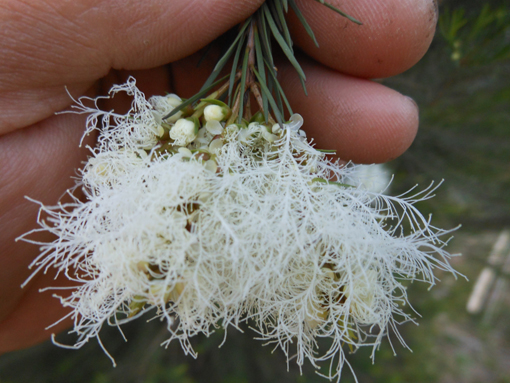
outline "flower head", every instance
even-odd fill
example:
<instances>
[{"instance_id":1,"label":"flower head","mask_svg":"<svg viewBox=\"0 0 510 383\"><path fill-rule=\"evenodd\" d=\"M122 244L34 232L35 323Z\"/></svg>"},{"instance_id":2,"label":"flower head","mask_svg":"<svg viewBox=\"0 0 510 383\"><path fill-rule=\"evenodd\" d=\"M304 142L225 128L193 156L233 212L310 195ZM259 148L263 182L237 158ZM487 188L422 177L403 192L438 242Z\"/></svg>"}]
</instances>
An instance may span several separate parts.
<instances>
[{"instance_id":1,"label":"flower head","mask_svg":"<svg viewBox=\"0 0 510 383\"><path fill-rule=\"evenodd\" d=\"M104 322L129 320L156 307L156 315L166 318L170 332L168 342L178 338L186 351L193 352L188 339L198 333L210 333L217 325L238 327L240 322L249 321L261 338L279 345L288 356L290 345L295 345L299 366L307 359L313 364L328 359L335 363L331 376L338 377L345 359L342 344L355 348L368 344L377 348L389 327L395 328L397 322L413 319L402 310L407 301L404 281L418 279L434 285L434 268L452 272L441 236L448 232L436 228L415 208L414 202L431 197L432 187L413 196L390 197L367 190L354 174L355 165L341 166L310 145L301 130L303 119L297 114L282 126L253 122L245 127L209 119L195 135L196 124L181 117L170 128L170 141L162 143L154 127L161 123L155 116L165 113L153 98L147 102L131 78L128 83L118 88L134 96L133 108L123 116L87 108L80 102L79 112L90 113L88 131L95 129L98 118L102 117L99 144L83 170L80 184L88 200L50 207L41 205L41 211L49 217L39 222L43 230L53 233L59 238L51 243L40 243L44 251L34 263L39 270L54 266L80 283L71 296L60 300L73 309L74 331L78 336L77 347L96 336ZM332 346L326 350L318 349L316 338L332 338ZM405 235L404 225L411 227Z\"/></svg>"}]
</instances>

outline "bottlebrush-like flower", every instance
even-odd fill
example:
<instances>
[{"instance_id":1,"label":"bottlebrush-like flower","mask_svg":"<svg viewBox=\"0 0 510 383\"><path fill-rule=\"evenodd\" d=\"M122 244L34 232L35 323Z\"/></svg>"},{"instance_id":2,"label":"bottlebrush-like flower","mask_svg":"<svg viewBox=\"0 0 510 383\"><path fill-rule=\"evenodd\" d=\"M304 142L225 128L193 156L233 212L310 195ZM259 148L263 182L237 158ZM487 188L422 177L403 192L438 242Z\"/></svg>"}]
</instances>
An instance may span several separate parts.
<instances>
[{"instance_id":1,"label":"bottlebrush-like flower","mask_svg":"<svg viewBox=\"0 0 510 383\"><path fill-rule=\"evenodd\" d=\"M363 345L372 345L375 350L391 327L395 329L397 323L413 319L403 308L408 304L404 281L419 280L435 284L434 269L452 272L441 236L448 232L434 227L413 205L417 202L431 197L432 186L421 192L393 197L369 191L354 175L355 165L342 166L329 160L325 154L312 147L301 132L302 118L295 114L282 127L253 122L245 126L210 120L202 126L193 141L173 139L180 120L168 124L170 138L160 141L161 118L171 105L160 98L145 99L132 78L126 84L112 88L112 93L125 92L134 98L131 110L125 116L88 107L84 97L74 106L77 113L88 113L87 132L99 129L98 145L82 171L78 186L85 192L86 200L52 206L41 205L38 231L49 231L58 237L53 243L38 243L43 251L32 265L39 271L55 267L79 284L70 296L60 298L63 305L71 307L78 347L99 334L102 325L108 321L122 324L156 307L154 314L167 320L170 342L177 338L186 352L194 353L188 339L199 333L208 334L218 327L237 327L246 320L258 333L259 337L280 346L289 358L296 352L299 366L307 359L317 368L319 361L330 360L334 365L329 375L338 378L345 360L343 344L355 349ZM319 349L317 338L332 339L330 349Z\"/></svg>"}]
</instances>

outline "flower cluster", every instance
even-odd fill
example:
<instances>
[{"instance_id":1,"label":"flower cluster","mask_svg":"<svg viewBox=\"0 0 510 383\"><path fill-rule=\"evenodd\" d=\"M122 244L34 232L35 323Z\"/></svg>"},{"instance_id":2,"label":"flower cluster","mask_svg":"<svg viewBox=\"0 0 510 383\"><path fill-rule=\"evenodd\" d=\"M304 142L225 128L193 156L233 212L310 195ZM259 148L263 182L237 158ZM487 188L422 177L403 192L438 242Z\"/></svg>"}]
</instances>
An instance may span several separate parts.
<instances>
[{"instance_id":1,"label":"flower cluster","mask_svg":"<svg viewBox=\"0 0 510 383\"><path fill-rule=\"evenodd\" d=\"M180 112L167 119L162 118L181 101L176 95L145 99L132 78L125 84L112 88L112 93L124 92L133 97L132 108L125 116L88 107L84 97L76 102L76 113L88 113L87 132L99 129L98 144L81 173L79 185L86 195L86 200L50 207L41 205L40 229L54 234L59 238L51 243L40 243L43 252L33 264L39 271L53 266L79 284L68 297L61 297L62 304L71 307L78 347L97 335L106 322L122 323L155 308L154 314L166 320L170 341L178 339L185 351L194 354L188 339L199 333L208 334L219 326L237 328L243 322L248 322L261 338L280 347L290 359L296 353L299 366L307 359L317 368L320 361L329 360L333 365L329 375L338 379L345 360L343 345L355 349L363 345L378 346L388 330L399 322L413 319L403 310L407 303L405 281L418 279L434 285L434 268L452 272L441 236L447 232L436 228L415 207L413 203L431 197L432 187L414 195L391 197L369 191L354 175L355 165L341 166L311 146L301 128L304 120L295 114L283 125L246 121L242 124L227 124L228 111L210 103L199 118L187 118ZM317 338L331 338L329 349L320 349Z\"/></svg>"}]
</instances>

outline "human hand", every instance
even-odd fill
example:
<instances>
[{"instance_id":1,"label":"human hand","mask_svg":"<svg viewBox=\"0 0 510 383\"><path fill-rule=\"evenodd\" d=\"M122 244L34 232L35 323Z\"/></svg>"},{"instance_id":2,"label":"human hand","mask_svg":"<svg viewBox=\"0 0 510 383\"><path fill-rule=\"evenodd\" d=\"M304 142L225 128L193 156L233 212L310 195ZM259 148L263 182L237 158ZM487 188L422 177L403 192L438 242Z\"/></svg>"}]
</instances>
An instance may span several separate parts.
<instances>
[{"instance_id":1,"label":"human hand","mask_svg":"<svg viewBox=\"0 0 510 383\"><path fill-rule=\"evenodd\" d=\"M51 291L39 293L40 287L68 285L66 278L54 279L54 273L38 274L23 291L19 286L32 273L27 267L38 254L37 246L13 240L34 227L38 206L23 197L27 195L46 204L55 204L65 189L73 185L72 176L87 156L87 149L77 149L84 129L84 116L54 113L67 108L72 103L64 87L75 97L104 95L111 84L123 82L130 73L137 77L137 84L148 96L169 91L188 97L196 92L208 76L213 61L196 68L197 56L195 52L254 12L263 0L201 0L145 1L111 1L5 0L0 11L0 152L0 315L0 353L32 345L69 326L65 321L46 331L46 327L66 314L59 301L51 297ZM360 0L341 4L342 10L364 22L362 27L355 25L312 0L302 0L298 3L315 33L320 45L318 50L292 16L294 42L313 58L302 58L302 66L306 73L309 96L305 97L293 69L284 62L277 64L282 84L294 110L304 116L306 131L320 148L335 149L342 159L351 159L357 162L383 162L398 156L410 145L416 133L418 118L416 105L409 98L366 79L395 75L411 67L426 51L433 36L437 15L433 0ZM107 108L125 108L130 100L117 98ZM93 146L93 136L86 142Z\"/></svg>"}]
</instances>

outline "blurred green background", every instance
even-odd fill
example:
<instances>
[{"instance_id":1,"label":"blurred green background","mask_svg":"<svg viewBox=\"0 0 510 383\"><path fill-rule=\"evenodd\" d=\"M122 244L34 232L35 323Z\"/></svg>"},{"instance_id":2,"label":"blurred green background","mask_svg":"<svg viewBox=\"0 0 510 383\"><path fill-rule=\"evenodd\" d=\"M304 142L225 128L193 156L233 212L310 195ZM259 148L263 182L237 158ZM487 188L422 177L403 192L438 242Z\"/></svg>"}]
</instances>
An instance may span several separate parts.
<instances>
[{"instance_id":1,"label":"blurred green background","mask_svg":"<svg viewBox=\"0 0 510 383\"><path fill-rule=\"evenodd\" d=\"M445 383L510 382L510 249L504 245L504 230L510 227L510 77L510 5L509 1L446 0L441 2L439 28L431 49L418 65L403 74L382 82L416 99L421 111L421 127L417 139L408 152L388 165L396 177L391 194L403 192L418 183L424 187L434 180L446 179L435 198L420 205L422 211L434 213L434 224L440 227L463 225L449 245L450 252L464 255L453 259L452 264L470 280L456 280L450 275L438 275L442 282L428 292L426 286L415 284L409 286L410 300L422 317L416 316L420 326L409 323L402 325L400 330L412 352L406 349L390 334L397 356L388 341L384 341L372 365L369 348L347 356L361 383ZM192 341L199 356L197 360L184 355L178 342L165 349L158 345L168 337L165 325L156 320L145 324L143 319L122 328L128 339L127 344L115 328L104 329L101 339L119 364L115 369L95 341L76 351L58 348L48 342L29 349L0 356L0 383L77 382L105 383L214 382L324 382L308 364L301 373L292 360L288 366L283 354L252 338L256 335L247 328L244 334L229 331L227 342L219 349L224 334L219 331L209 338L198 337ZM486 293L475 313L468 313L466 305L483 268L493 271L493 283L486 283ZM354 382L349 369L345 367L342 382ZM500 259L495 261L494 246L499 239ZM65 342L65 334L58 338Z\"/></svg>"}]
</instances>

